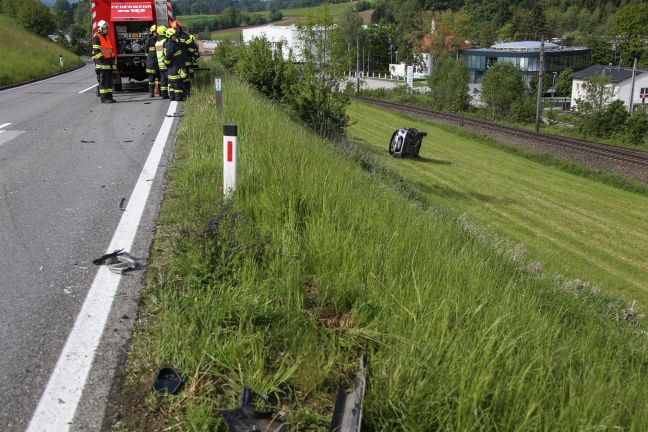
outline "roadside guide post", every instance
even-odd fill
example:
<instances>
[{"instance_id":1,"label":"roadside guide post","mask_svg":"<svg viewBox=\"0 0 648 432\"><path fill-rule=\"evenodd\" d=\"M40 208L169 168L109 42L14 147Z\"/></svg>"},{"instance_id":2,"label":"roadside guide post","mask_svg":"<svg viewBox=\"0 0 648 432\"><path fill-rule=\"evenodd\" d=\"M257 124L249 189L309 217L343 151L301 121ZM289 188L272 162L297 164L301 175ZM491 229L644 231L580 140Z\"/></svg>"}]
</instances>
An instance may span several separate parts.
<instances>
[{"instance_id":1,"label":"roadside guide post","mask_svg":"<svg viewBox=\"0 0 648 432\"><path fill-rule=\"evenodd\" d=\"M237 125L233 124L227 124L223 126L223 189L224 197L228 198L236 189L237 141Z\"/></svg>"},{"instance_id":2,"label":"roadside guide post","mask_svg":"<svg viewBox=\"0 0 648 432\"><path fill-rule=\"evenodd\" d=\"M222 106L222 81L221 77L215 77L215 94L216 108L221 110Z\"/></svg>"}]
</instances>

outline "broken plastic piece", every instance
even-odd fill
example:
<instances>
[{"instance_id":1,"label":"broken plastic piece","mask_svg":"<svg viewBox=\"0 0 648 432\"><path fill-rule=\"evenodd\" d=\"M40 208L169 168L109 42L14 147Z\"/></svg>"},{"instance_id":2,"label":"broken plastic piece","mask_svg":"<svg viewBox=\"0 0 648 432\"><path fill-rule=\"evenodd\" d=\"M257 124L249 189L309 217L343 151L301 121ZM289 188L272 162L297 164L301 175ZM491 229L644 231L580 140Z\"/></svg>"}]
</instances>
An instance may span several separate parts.
<instances>
[{"instance_id":1,"label":"broken plastic piece","mask_svg":"<svg viewBox=\"0 0 648 432\"><path fill-rule=\"evenodd\" d=\"M153 391L160 394L166 393L171 394L175 394L179 389L182 383L182 380L178 372L175 368L168 366L163 366L158 371L153 383Z\"/></svg>"},{"instance_id":2,"label":"broken plastic piece","mask_svg":"<svg viewBox=\"0 0 648 432\"><path fill-rule=\"evenodd\" d=\"M138 265L137 261L128 252L124 252L123 248L104 255L92 261L94 265L108 265L110 271L117 273L123 273L126 271L136 269Z\"/></svg>"},{"instance_id":3,"label":"broken plastic piece","mask_svg":"<svg viewBox=\"0 0 648 432\"><path fill-rule=\"evenodd\" d=\"M228 432L279 432L289 425L288 423L280 423L276 422L277 415L271 411L268 399L265 395L255 393L248 387L243 387L238 409L220 411L219 414ZM257 411L254 406L260 406L260 402L256 398L263 400L263 404L266 409L262 411Z\"/></svg>"}]
</instances>

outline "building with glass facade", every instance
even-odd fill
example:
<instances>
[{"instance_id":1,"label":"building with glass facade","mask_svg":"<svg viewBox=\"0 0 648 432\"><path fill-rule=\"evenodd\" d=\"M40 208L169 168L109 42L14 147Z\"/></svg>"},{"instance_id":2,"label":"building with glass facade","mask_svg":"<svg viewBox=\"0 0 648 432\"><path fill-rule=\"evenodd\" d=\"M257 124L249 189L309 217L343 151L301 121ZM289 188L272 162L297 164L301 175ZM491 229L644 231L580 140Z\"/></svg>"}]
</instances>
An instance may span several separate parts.
<instances>
[{"instance_id":1,"label":"building with glass facade","mask_svg":"<svg viewBox=\"0 0 648 432\"><path fill-rule=\"evenodd\" d=\"M470 74L470 84L480 84L488 68L497 62L507 61L513 63L521 69L524 77L527 82L540 71L540 58L541 42L533 41L515 42L496 44L490 48L472 49L461 50L460 55L466 61ZM575 47L565 47L552 43L544 43L544 56L545 62L544 69L547 74L555 76L565 69L570 68L574 71L579 71L591 65L591 49L583 46Z\"/></svg>"}]
</instances>

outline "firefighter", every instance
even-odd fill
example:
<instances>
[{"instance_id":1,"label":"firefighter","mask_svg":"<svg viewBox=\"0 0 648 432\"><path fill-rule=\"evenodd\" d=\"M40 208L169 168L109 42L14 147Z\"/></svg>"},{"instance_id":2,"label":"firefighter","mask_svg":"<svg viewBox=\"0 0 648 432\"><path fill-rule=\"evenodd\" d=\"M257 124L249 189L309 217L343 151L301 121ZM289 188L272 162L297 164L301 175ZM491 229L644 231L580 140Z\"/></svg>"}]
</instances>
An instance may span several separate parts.
<instances>
[{"instance_id":1,"label":"firefighter","mask_svg":"<svg viewBox=\"0 0 648 432\"><path fill-rule=\"evenodd\" d=\"M189 39L190 41L190 47L193 46L193 51L190 51L191 57L191 68L193 69L197 69L198 67L198 61L200 57L200 53L194 35L190 35ZM193 76L193 71L189 74Z\"/></svg>"},{"instance_id":2,"label":"firefighter","mask_svg":"<svg viewBox=\"0 0 648 432\"><path fill-rule=\"evenodd\" d=\"M101 99L101 103L112 103L116 102L113 98L112 93L113 89L112 70L115 56L114 51L108 36L109 26L106 21L102 20L98 24L98 29L93 38L93 58L97 74L99 94Z\"/></svg>"},{"instance_id":3,"label":"firefighter","mask_svg":"<svg viewBox=\"0 0 648 432\"><path fill-rule=\"evenodd\" d=\"M155 98L155 89L158 84L159 86L159 72L155 45L157 41L157 27L155 24L150 27L150 35L146 40L144 44L144 50L147 54L146 67L146 72L149 78L149 98Z\"/></svg>"},{"instance_id":4,"label":"firefighter","mask_svg":"<svg viewBox=\"0 0 648 432\"><path fill-rule=\"evenodd\" d=\"M164 99L169 99L168 74L167 66L164 61L165 45L167 40L166 36L167 28L166 26L159 26L157 29L158 39L155 45L159 75L159 86L160 96Z\"/></svg>"},{"instance_id":5,"label":"firefighter","mask_svg":"<svg viewBox=\"0 0 648 432\"><path fill-rule=\"evenodd\" d=\"M185 60L183 52L175 29L169 28L166 33L168 38L165 44L164 62L168 68L169 90L169 96L171 101L185 101L184 88L184 79L188 76L185 67Z\"/></svg>"},{"instance_id":6,"label":"firefighter","mask_svg":"<svg viewBox=\"0 0 648 432\"><path fill-rule=\"evenodd\" d=\"M188 73L186 77L183 79L185 96L189 98L190 94L191 85L189 71L192 66L192 52L197 50L196 44L191 44L189 35L183 31L181 22L177 20L174 20L171 25L176 32L178 41L183 52L185 60L185 69Z\"/></svg>"}]
</instances>

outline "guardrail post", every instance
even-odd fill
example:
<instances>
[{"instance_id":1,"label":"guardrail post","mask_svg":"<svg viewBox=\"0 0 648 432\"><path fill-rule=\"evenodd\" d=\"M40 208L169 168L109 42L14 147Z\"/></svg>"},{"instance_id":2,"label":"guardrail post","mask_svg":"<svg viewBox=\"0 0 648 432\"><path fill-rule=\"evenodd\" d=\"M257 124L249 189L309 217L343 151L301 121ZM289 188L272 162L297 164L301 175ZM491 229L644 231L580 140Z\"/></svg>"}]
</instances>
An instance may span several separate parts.
<instances>
[{"instance_id":1,"label":"guardrail post","mask_svg":"<svg viewBox=\"0 0 648 432\"><path fill-rule=\"evenodd\" d=\"M221 77L215 77L215 96L216 108L221 110L222 106L222 81Z\"/></svg>"},{"instance_id":2,"label":"guardrail post","mask_svg":"<svg viewBox=\"0 0 648 432\"><path fill-rule=\"evenodd\" d=\"M236 189L237 144L237 125L233 124L228 124L223 126L223 193L225 198L228 198Z\"/></svg>"}]
</instances>

